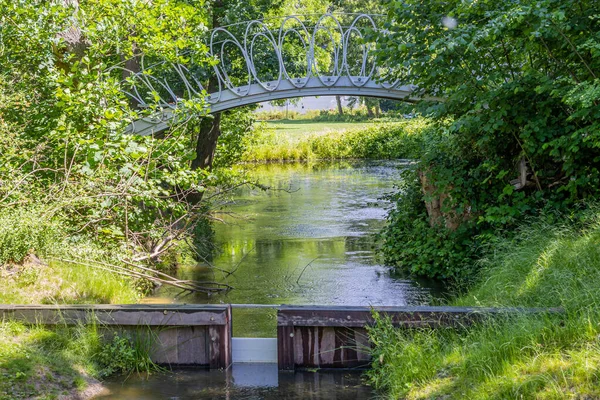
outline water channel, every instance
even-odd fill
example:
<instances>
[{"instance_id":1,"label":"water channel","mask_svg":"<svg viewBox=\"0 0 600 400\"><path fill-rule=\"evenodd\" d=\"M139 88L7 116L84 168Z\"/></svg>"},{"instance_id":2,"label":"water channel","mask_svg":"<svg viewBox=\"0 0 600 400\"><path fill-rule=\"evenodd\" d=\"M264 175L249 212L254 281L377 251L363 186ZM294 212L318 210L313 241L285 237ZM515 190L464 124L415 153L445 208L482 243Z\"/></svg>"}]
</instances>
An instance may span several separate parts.
<instances>
[{"instance_id":1,"label":"water channel","mask_svg":"<svg viewBox=\"0 0 600 400\"><path fill-rule=\"evenodd\" d=\"M234 191L219 215L224 221L214 225L216 252L210 263L219 270L209 267L206 263L180 267L179 275L186 278L227 282L235 288L230 292L210 297L203 295L180 297L175 289L163 288L154 296L147 298L146 302L167 303L299 304L324 305L427 305L431 291L424 285L395 276L377 257L375 234L381 230L390 204L381 198L400 180L399 171L410 163L399 161L356 161L307 164L266 164L251 167L251 175L270 190L246 186ZM265 375L248 372L249 366L234 365L231 374L215 371L178 371L171 375L131 380L125 385L115 382L109 386L115 398L166 398L305 399L355 399L370 398L370 389L361 385L358 373L314 373L278 374L275 366L253 366L255 372L265 368ZM275 309L233 309L233 337L276 337ZM222 271L235 271L232 275Z\"/></svg>"}]
</instances>

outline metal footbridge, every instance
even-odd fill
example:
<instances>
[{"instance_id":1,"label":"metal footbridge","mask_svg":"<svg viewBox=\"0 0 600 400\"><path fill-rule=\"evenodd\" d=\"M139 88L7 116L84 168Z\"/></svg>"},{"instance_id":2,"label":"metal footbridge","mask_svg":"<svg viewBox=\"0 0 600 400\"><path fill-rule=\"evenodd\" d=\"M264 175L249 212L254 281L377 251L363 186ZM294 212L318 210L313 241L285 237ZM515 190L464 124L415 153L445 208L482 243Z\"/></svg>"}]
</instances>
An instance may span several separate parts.
<instances>
[{"instance_id":1,"label":"metal footbridge","mask_svg":"<svg viewBox=\"0 0 600 400\"><path fill-rule=\"evenodd\" d=\"M376 23L383 16L363 14L323 14L325 15L291 16L242 22L214 29L209 33L206 53L184 53L185 63L162 61L147 65L143 60L137 71L127 71L124 92L143 109L153 109L153 113L132 123L128 130L134 134L149 135L161 132L184 118L189 118L191 114L178 112L186 101L203 101L203 112L215 113L242 106L268 101L309 96L361 96L413 101L422 100L415 86L385 80L391 69L377 66L376 36L385 33ZM207 68L207 59L212 60L214 65Z\"/></svg>"}]
</instances>

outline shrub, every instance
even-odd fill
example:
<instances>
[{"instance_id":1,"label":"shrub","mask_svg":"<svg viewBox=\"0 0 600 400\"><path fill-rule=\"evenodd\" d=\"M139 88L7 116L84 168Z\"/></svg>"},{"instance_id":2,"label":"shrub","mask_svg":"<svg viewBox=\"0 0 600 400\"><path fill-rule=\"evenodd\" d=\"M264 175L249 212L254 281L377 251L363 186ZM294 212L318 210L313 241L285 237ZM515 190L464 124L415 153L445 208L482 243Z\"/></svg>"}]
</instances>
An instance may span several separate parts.
<instances>
[{"instance_id":1,"label":"shrub","mask_svg":"<svg viewBox=\"0 0 600 400\"><path fill-rule=\"evenodd\" d=\"M439 279L451 279L455 284L460 282L465 283L473 279L477 257L482 246L483 238L476 235L480 228L472 221L466 221L455 230L451 230L442 225L431 227L415 168L403 172L404 182L397 192L387 197L394 203L394 207L388 215L386 227L382 231L381 236L383 243L381 248L386 264L391 265L407 274Z\"/></svg>"},{"instance_id":2,"label":"shrub","mask_svg":"<svg viewBox=\"0 0 600 400\"><path fill-rule=\"evenodd\" d=\"M115 335L110 341L101 343L97 352L92 358L99 366L98 372L99 376L104 377L118 373L149 372L159 369L150 359L149 353L153 340L153 338L149 332L145 334L137 331L135 336L131 337L120 335Z\"/></svg>"},{"instance_id":3,"label":"shrub","mask_svg":"<svg viewBox=\"0 0 600 400\"><path fill-rule=\"evenodd\" d=\"M47 254L49 250L58 245L62 240L60 236L58 227L59 223L46 216L42 208L29 208L11 207L0 210L0 265L11 262L16 263L21 263L29 253L34 253L38 255L43 255Z\"/></svg>"},{"instance_id":4,"label":"shrub","mask_svg":"<svg viewBox=\"0 0 600 400\"><path fill-rule=\"evenodd\" d=\"M248 144L244 159L248 161L331 159L377 159L414 158L419 156L422 145L422 134L424 130L428 129L429 123L426 119L418 119L372 124L358 128L313 134L294 140L269 128L267 124L260 125L248 139Z\"/></svg>"}]
</instances>

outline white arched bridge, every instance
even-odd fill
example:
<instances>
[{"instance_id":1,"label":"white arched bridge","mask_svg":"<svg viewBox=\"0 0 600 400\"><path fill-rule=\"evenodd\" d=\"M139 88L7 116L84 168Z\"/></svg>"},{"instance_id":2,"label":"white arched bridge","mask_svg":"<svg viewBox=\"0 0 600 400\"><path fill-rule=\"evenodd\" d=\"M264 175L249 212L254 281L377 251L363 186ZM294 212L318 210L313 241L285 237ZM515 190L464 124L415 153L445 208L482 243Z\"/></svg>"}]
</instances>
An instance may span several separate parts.
<instances>
[{"instance_id":1,"label":"white arched bridge","mask_svg":"<svg viewBox=\"0 0 600 400\"><path fill-rule=\"evenodd\" d=\"M205 111L213 113L255 103L298 97L335 95L344 96L361 96L413 101L421 99L414 86L384 80L390 69L377 66L375 47L377 34L385 33L378 28L377 20L382 16L363 14L323 14L325 15L291 16L249 21L216 28L209 32L208 46L208 58L215 61L207 68L207 55L202 53L202 62L194 62L195 55L192 51L184 54L185 64L162 61L146 66L143 60L137 71L127 71L124 91L139 107L155 110L151 115L133 122L128 130L134 134L148 135L163 131L183 117L175 110L186 100L204 100Z\"/></svg>"}]
</instances>

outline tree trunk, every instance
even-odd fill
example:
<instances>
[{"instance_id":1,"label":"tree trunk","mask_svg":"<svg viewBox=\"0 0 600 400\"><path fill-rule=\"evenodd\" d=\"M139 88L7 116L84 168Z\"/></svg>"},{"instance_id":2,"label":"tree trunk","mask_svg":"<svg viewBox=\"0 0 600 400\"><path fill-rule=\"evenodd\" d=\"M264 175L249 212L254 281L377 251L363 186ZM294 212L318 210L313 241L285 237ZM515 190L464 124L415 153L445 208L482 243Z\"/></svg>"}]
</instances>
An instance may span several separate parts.
<instances>
[{"instance_id":1,"label":"tree trunk","mask_svg":"<svg viewBox=\"0 0 600 400\"><path fill-rule=\"evenodd\" d=\"M192 162L192 170L200 169L210 169L213 163L217 142L221 132L220 127L221 113L215 113L213 118L206 117L201 121L196 146L196 157Z\"/></svg>"},{"instance_id":2,"label":"tree trunk","mask_svg":"<svg viewBox=\"0 0 600 400\"><path fill-rule=\"evenodd\" d=\"M140 61L141 59L141 55L136 43L133 43L132 48L132 57L126 60L125 61L124 56L121 56L122 60L124 60L124 68L122 72L122 79L125 80L141 71L141 65ZM135 110L139 107L139 102L131 97L127 95L131 109Z\"/></svg>"},{"instance_id":3,"label":"tree trunk","mask_svg":"<svg viewBox=\"0 0 600 400\"><path fill-rule=\"evenodd\" d=\"M343 109L342 105L341 96L335 96L336 98L338 113L341 117L343 114Z\"/></svg>"},{"instance_id":4,"label":"tree trunk","mask_svg":"<svg viewBox=\"0 0 600 400\"><path fill-rule=\"evenodd\" d=\"M196 145L196 158L192 161L191 166L192 170L203 169L211 169L217 144L218 139L221 133L220 125L221 119L221 113L215 113L212 118L208 117L204 117L200 124ZM215 0L213 4L212 17L212 29L220 27L220 19L224 14L224 5L223 0ZM210 94L219 90L218 81L214 78L209 78L206 91ZM195 193L188 197L187 201L192 204L198 204L202 199L204 193Z\"/></svg>"},{"instance_id":5,"label":"tree trunk","mask_svg":"<svg viewBox=\"0 0 600 400\"><path fill-rule=\"evenodd\" d=\"M221 132L220 126L221 118L221 113L215 113L213 118L206 117L201 122L196 145L196 157L192 162L191 166L193 170L199 169L211 169L217 142ZM212 19L212 29L220 27L220 19L224 13L224 4L223 0L215 0L213 4ZM207 89L208 93L213 93L219 90L218 83L215 78L209 78Z\"/></svg>"}]
</instances>

